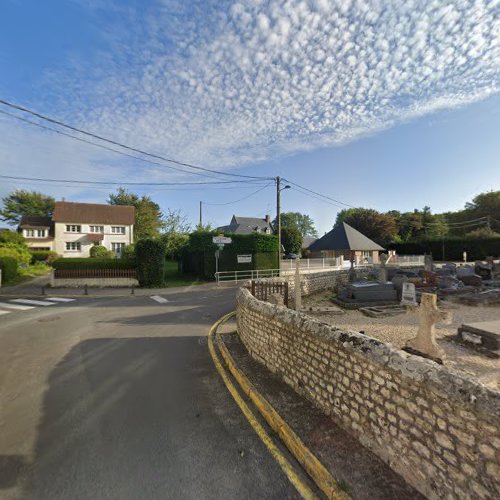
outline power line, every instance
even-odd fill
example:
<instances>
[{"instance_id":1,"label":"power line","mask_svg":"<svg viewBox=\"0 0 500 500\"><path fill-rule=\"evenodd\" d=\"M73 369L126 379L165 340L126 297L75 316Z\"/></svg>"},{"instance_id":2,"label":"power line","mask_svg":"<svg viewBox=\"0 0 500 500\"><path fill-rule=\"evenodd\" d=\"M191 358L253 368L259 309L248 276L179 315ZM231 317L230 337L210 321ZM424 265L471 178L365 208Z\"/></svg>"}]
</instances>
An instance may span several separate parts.
<instances>
[{"instance_id":1,"label":"power line","mask_svg":"<svg viewBox=\"0 0 500 500\"><path fill-rule=\"evenodd\" d=\"M343 207L337 204L335 204L329 201L328 200L312 194L305 191L300 190L296 188L292 187L291 189L299 193L310 197L328 204L333 207L343 209Z\"/></svg>"},{"instance_id":2,"label":"power line","mask_svg":"<svg viewBox=\"0 0 500 500\"><path fill-rule=\"evenodd\" d=\"M317 192L305 187L291 181L289 179L283 178L283 180L293 185L311 193L321 197L329 200L335 203L351 208L356 208L353 206L348 204Z\"/></svg>"},{"instance_id":3,"label":"power line","mask_svg":"<svg viewBox=\"0 0 500 500\"><path fill-rule=\"evenodd\" d=\"M244 197L237 200L232 201L223 203L211 203L203 202L202 201L203 205L216 206L221 206L228 205L239 202L251 197L260 192L271 185L273 183L268 183L268 184L248 195Z\"/></svg>"},{"instance_id":4,"label":"power line","mask_svg":"<svg viewBox=\"0 0 500 500\"><path fill-rule=\"evenodd\" d=\"M180 161L145 151L104 137L67 124L63 122L41 114L28 108L0 99L0 103L11 108L30 114L38 118L71 130L120 147L150 157L194 169L228 176L245 178L250 179L271 180L271 178L259 177L220 171L203 167Z\"/></svg>"},{"instance_id":5,"label":"power line","mask_svg":"<svg viewBox=\"0 0 500 500\"><path fill-rule=\"evenodd\" d=\"M181 172L205 177L218 179L219 178L208 174L197 172L189 172L185 170L150 160L118 150L102 144L99 144L67 133L35 122L8 112L0 110L0 113L18 120L40 128L46 130L51 131L60 135L77 140L78 141L113 152L117 153L121 155L139 160L143 162Z\"/></svg>"}]
</instances>

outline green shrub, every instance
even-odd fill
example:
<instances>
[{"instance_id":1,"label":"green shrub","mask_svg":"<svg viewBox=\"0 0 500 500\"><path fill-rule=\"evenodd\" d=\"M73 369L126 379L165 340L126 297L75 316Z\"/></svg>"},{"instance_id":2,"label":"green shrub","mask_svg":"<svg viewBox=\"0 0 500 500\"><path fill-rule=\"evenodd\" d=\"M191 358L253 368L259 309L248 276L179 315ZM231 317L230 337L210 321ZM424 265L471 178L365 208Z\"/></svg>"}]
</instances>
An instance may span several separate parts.
<instances>
[{"instance_id":1,"label":"green shrub","mask_svg":"<svg viewBox=\"0 0 500 500\"><path fill-rule=\"evenodd\" d=\"M149 239L138 240L135 246L135 251L138 279L140 286L160 286L164 284L165 264L165 247L161 240Z\"/></svg>"},{"instance_id":2,"label":"green shrub","mask_svg":"<svg viewBox=\"0 0 500 500\"><path fill-rule=\"evenodd\" d=\"M126 245L123 250L121 258L128 261L133 262L135 262L135 244L129 244L131 245Z\"/></svg>"},{"instance_id":3,"label":"green shrub","mask_svg":"<svg viewBox=\"0 0 500 500\"><path fill-rule=\"evenodd\" d=\"M60 258L52 263L52 267L55 269L130 269L135 267L134 263L123 259L109 258Z\"/></svg>"},{"instance_id":4,"label":"green shrub","mask_svg":"<svg viewBox=\"0 0 500 500\"><path fill-rule=\"evenodd\" d=\"M115 257L115 253L109 250L104 246L102 245L95 245L90 248L90 258L111 258Z\"/></svg>"},{"instance_id":5,"label":"green shrub","mask_svg":"<svg viewBox=\"0 0 500 500\"><path fill-rule=\"evenodd\" d=\"M12 243L27 248L26 241L22 234L22 233L14 231L7 229L0 229L0 244L8 243Z\"/></svg>"},{"instance_id":6,"label":"green shrub","mask_svg":"<svg viewBox=\"0 0 500 500\"><path fill-rule=\"evenodd\" d=\"M37 250L35 251L31 251L31 263L34 264L37 262L45 262L49 265L60 257L57 252L45 250Z\"/></svg>"},{"instance_id":7,"label":"green shrub","mask_svg":"<svg viewBox=\"0 0 500 500\"><path fill-rule=\"evenodd\" d=\"M231 247L231 250L238 254L249 254L265 252L278 252L278 240L277 236L254 232L249 234L222 233L215 231L211 232L194 232L189 235L188 250L194 252L215 251L218 246L212 243L212 238L221 234L231 237L232 243L227 248Z\"/></svg>"},{"instance_id":8,"label":"green shrub","mask_svg":"<svg viewBox=\"0 0 500 500\"><path fill-rule=\"evenodd\" d=\"M6 284L17 276L18 270L18 264L15 258L7 256L2 256L4 257L0 257L0 268L2 271L2 284Z\"/></svg>"},{"instance_id":9,"label":"green shrub","mask_svg":"<svg viewBox=\"0 0 500 500\"><path fill-rule=\"evenodd\" d=\"M27 248L27 247L13 243L5 243L0 245L0 257L10 257L15 259L18 265L24 264L26 266L30 264L31 260L31 255Z\"/></svg>"}]
</instances>

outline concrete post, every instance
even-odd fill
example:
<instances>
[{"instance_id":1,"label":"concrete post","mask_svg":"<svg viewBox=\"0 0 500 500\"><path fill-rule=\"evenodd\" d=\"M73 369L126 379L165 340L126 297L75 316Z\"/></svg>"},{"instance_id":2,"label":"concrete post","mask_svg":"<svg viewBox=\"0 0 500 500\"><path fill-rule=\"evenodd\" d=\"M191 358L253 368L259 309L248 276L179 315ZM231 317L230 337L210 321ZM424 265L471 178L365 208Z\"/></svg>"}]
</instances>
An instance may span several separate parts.
<instances>
[{"instance_id":1,"label":"concrete post","mask_svg":"<svg viewBox=\"0 0 500 500\"><path fill-rule=\"evenodd\" d=\"M295 306L295 310L299 311L300 310L302 306L301 301L301 291L300 268L300 259L296 259L295 280L294 286Z\"/></svg>"}]
</instances>

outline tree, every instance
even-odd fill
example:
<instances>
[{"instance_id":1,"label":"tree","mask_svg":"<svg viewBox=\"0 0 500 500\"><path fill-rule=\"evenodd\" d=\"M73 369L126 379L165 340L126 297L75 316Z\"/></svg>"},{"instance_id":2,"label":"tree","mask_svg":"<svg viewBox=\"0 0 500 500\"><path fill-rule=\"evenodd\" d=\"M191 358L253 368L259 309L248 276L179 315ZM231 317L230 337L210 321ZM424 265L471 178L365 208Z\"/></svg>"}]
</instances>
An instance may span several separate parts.
<instances>
[{"instance_id":1,"label":"tree","mask_svg":"<svg viewBox=\"0 0 500 500\"><path fill-rule=\"evenodd\" d=\"M473 198L472 202L466 203L465 210L474 213L474 216L479 217L489 216L500 221L500 191L491 191L479 194Z\"/></svg>"},{"instance_id":2,"label":"tree","mask_svg":"<svg viewBox=\"0 0 500 500\"><path fill-rule=\"evenodd\" d=\"M24 190L17 190L3 198L3 208L0 212L0 218L9 224L15 226L19 224L22 216L51 216L55 206L55 199L39 192Z\"/></svg>"},{"instance_id":3,"label":"tree","mask_svg":"<svg viewBox=\"0 0 500 500\"><path fill-rule=\"evenodd\" d=\"M189 239L188 233L190 232L191 228L186 216L179 210L173 210L169 208L166 216L164 220L164 233L160 236L165 245L165 252L168 258L176 260L180 259L183 249L187 246Z\"/></svg>"},{"instance_id":4,"label":"tree","mask_svg":"<svg viewBox=\"0 0 500 500\"><path fill-rule=\"evenodd\" d=\"M384 243L392 241L396 236L398 232L395 220L393 216L388 214L384 214L372 209L358 208L348 208L340 211L337 215L335 225L345 222L369 238L377 242Z\"/></svg>"},{"instance_id":5,"label":"tree","mask_svg":"<svg viewBox=\"0 0 500 500\"><path fill-rule=\"evenodd\" d=\"M159 205L151 200L151 198L145 195L141 197L134 193L129 192L125 189L120 187L115 194L110 194L108 203L112 205L130 205L135 207L134 240L136 241L147 238L158 238L163 224L162 218L163 216Z\"/></svg>"},{"instance_id":6,"label":"tree","mask_svg":"<svg viewBox=\"0 0 500 500\"><path fill-rule=\"evenodd\" d=\"M187 216L183 214L181 210L173 210L168 207L166 216L164 218L163 227L165 234L173 233L188 234L191 230L191 225L189 224Z\"/></svg>"},{"instance_id":7,"label":"tree","mask_svg":"<svg viewBox=\"0 0 500 500\"><path fill-rule=\"evenodd\" d=\"M311 237L316 238L318 237L318 233L315 227L314 222L309 215L296 212L288 212L284 213L281 213L281 228L294 228L298 230L303 237ZM277 228L277 219L275 218L273 222L273 226Z\"/></svg>"},{"instance_id":8,"label":"tree","mask_svg":"<svg viewBox=\"0 0 500 500\"><path fill-rule=\"evenodd\" d=\"M22 233L8 229L0 229L0 245L5 244L10 244L19 245L23 247L27 248L26 241Z\"/></svg>"},{"instance_id":9,"label":"tree","mask_svg":"<svg viewBox=\"0 0 500 500\"><path fill-rule=\"evenodd\" d=\"M299 230L293 227L281 228L281 242L285 250L285 254L300 254L302 248L303 238Z\"/></svg>"}]
</instances>

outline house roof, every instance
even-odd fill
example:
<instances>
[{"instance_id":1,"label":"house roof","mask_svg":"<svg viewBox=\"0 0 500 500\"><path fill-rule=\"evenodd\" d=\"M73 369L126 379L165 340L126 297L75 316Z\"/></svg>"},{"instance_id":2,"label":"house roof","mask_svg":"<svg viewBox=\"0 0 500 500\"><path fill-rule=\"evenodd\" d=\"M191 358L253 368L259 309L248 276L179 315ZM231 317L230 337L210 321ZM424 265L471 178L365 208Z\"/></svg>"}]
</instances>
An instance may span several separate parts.
<instances>
[{"instance_id":1,"label":"house roof","mask_svg":"<svg viewBox=\"0 0 500 500\"><path fill-rule=\"evenodd\" d=\"M306 237L308 236L304 237L303 236L302 249L303 250L309 249L312 244L317 241L317 238L311 237Z\"/></svg>"},{"instance_id":2,"label":"house roof","mask_svg":"<svg viewBox=\"0 0 500 500\"><path fill-rule=\"evenodd\" d=\"M233 215L233 216L229 225L221 226L216 229L220 231L237 233L244 234L248 234L256 231L261 232L266 229L269 229L269 232L272 233L272 227L270 223L269 224L265 218L248 217L244 217Z\"/></svg>"},{"instance_id":3,"label":"house roof","mask_svg":"<svg viewBox=\"0 0 500 500\"><path fill-rule=\"evenodd\" d=\"M385 249L346 223L343 222L336 226L329 232L310 246L309 250L313 251L330 250L335 250L342 251L353 250L366 251L383 250Z\"/></svg>"},{"instance_id":4,"label":"house roof","mask_svg":"<svg viewBox=\"0 0 500 500\"><path fill-rule=\"evenodd\" d=\"M19 227L24 228L50 228L52 221L51 217L45 216L23 216L19 224Z\"/></svg>"},{"instance_id":5,"label":"house roof","mask_svg":"<svg viewBox=\"0 0 500 500\"><path fill-rule=\"evenodd\" d=\"M134 225L134 218L135 208L131 206L79 203L71 202L56 202L53 217L54 222L76 223L99 224L109 224Z\"/></svg>"}]
</instances>

